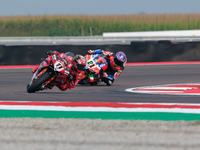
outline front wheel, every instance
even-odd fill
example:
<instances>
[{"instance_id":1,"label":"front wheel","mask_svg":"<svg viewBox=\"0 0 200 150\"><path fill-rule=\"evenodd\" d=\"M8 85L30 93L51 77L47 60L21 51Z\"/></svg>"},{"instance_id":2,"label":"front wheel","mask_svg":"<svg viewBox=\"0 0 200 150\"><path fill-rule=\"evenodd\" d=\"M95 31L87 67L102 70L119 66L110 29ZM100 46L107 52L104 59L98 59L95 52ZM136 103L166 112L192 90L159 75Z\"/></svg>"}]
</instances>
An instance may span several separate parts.
<instances>
[{"instance_id":1,"label":"front wheel","mask_svg":"<svg viewBox=\"0 0 200 150\"><path fill-rule=\"evenodd\" d=\"M42 85L44 83L50 79L51 77L49 73L47 72L46 72L42 75L31 85L28 84L27 87L27 92L29 93L33 93L39 89Z\"/></svg>"}]
</instances>

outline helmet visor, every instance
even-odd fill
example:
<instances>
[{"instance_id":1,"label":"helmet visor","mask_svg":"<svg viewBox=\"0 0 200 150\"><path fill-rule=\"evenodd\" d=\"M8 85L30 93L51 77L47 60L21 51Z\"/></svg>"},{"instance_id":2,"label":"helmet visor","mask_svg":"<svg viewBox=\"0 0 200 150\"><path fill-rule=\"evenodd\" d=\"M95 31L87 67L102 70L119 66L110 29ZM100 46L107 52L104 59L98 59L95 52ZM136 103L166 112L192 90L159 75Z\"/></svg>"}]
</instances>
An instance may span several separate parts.
<instances>
[{"instance_id":1,"label":"helmet visor","mask_svg":"<svg viewBox=\"0 0 200 150\"><path fill-rule=\"evenodd\" d=\"M120 61L115 57L114 60L115 64L120 66L121 65L124 63Z\"/></svg>"}]
</instances>

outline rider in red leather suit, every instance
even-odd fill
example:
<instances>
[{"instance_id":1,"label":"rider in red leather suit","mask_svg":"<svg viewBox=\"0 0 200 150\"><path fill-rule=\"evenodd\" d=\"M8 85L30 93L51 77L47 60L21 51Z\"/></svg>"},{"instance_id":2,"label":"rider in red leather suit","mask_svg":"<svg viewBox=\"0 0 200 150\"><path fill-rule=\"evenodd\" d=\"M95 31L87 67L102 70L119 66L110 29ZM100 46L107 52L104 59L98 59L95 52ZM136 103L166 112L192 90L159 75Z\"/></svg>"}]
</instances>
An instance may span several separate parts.
<instances>
[{"instance_id":1,"label":"rider in red leather suit","mask_svg":"<svg viewBox=\"0 0 200 150\"><path fill-rule=\"evenodd\" d=\"M79 81L85 77L85 72L83 70L86 64L85 59L84 57L80 55L76 55L75 57L68 55L66 54L68 53L60 53L56 51L48 51L47 54L48 55L56 54L59 59L59 60L63 62L65 66L65 71L63 75L56 78L56 82L59 83L56 85L60 90L64 91L68 89L72 90ZM33 71L34 73L37 68L34 68ZM49 88L52 89L53 87L53 86Z\"/></svg>"},{"instance_id":2,"label":"rider in red leather suit","mask_svg":"<svg viewBox=\"0 0 200 150\"><path fill-rule=\"evenodd\" d=\"M106 69L106 70L103 74L102 80L108 85L111 85L116 79L124 70L125 64L127 61L126 55L122 52L120 51L115 54L111 52L102 50L100 49L96 50L88 50L88 53L91 54L96 54L94 53L98 54L103 53L105 56L107 60L108 64L108 69Z\"/></svg>"},{"instance_id":3,"label":"rider in red leather suit","mask_svg":"<svg viewBox=\"0 0 200 150\"><path fill-rule=\"evenodd\" d=\"M74 58L74 60L72 65L72 67L70 63L71 68L69 76L66 79L70 81L71 82L66 82L66 84L57 85L58 88L63 91L67 90L69 88L71 91L75 86L75 84L76 86L78 82L85 77L85 72L83 71L85 67L86 63L85 59L84 57L80 55L76 55ZM68 66L68 64L66 68L69 69Z\"/></svg>"}]
</instances>

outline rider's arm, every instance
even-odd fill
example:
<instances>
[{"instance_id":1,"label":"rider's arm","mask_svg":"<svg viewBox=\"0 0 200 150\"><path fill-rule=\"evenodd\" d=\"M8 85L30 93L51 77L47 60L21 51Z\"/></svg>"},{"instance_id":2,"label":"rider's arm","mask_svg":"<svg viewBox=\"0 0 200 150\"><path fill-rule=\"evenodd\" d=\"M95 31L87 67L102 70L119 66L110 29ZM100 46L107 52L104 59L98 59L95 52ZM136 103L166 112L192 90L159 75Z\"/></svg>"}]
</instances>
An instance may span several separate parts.
<instances>
[{"instance_id":1,"label":"rider's arm","mask_svg":"<svg viewBox=\"0 0 200 150\"><path fill-rule=\"evenodd\" d=\"M64 71L64 75L67 76L69 76L71 71L71 69L73 65L72 63L68 63L65 67Z\"/></svg>"},{"instance_id":2,"label":"rider's arm","mask_svg":"<svg viewBox=\"0 0 200 150\"><path fill-rule=\"evenodd\" d=\"M112 74L108 75L107 73L103 75L107 77L106 78L112 81L113 83L115 79L119 76L121 76L119 75L123 72L121 71L116 71Z\"/></svg>"},{"instance_id":3,"label":"rider's arm","mask_svg":"<svg viewBox=\"0 0 200 150\"><path fill-rule=\"evenodd\" d=\"M101 49L96 49L98 50L88 50L88 53L91 54L99 54L103 53L105 56L109 57L109 56L113 55L113 53L108 51L105 51Z\"/></svg>"},{"instance_id":4,"label":"rider's arm","mask_svg":"<svg viewBox=\"0 0 200 150\"><path fill-rule=\"evenodd\" d=\"M81 80L84 73L85 72L81 72L79 73L74 70L72 70L71 69L70 74L68 78L69 84L69 89L73 89L77 83Z\"/></svg>"},{"instance_id":5,"label":"rider's arm","mask_svg":"<svg viewBox=\"0 0 200 150\"><path fill-rule=\"evenodd\" d=\"M117 77L121 75L121 74L124 70L124 67L120 67L119 69L115 70L112 74L108 75L107 73L103 74L105 75L103 76L107 78L113 82L114 82L114 81Z\"/></svg>"},{"instance_id":6,"label":"rider's arm","mask_svg":"<svg viewBox=\"0 0 200 150\"><path fill-rule=\"evenodd\" d=\"M119 76L121 75L122 71L118 71L114 73L114 80Z\"/></svg>"},{"instance_id":7,"label":"rider's arm","mask_svg":"<svg viewBox=\"0 0 200 150\"><path fill-rule=\"evenodd\" d=\"M95 50L88 50L88 53L91 54L98 54L102 53L103 50L102 49L99 49Z\"/></svg>"},{"instance_id":8,"label":"rider's arm","mask_svg":"<svg viewBox=\"0 0 200 150\"><path fill-rule=\"evenodd\" d=\"M77 71L76 76L75 86L77 84L78 84L79 81L86 77L86 75L84 71L80 71L79 74Z\"/></svg>"},{"instance_id":9,"label":"rider's arm","mask_svg":"<svg viewBox=\"0 0 200 150\"><path fill-rule=\"evenodd\" d=\"M49 55L54 55L52 54L58 55L60 53L56 51L49 50L49 52L48 50L46 54Z\"/></svg>"},{"instance_id":10,"label":"rider's arm","mask_svg":"<svg viewBox=\"0 0 200 150\"><path fill-rule=\"evenodd\" d=\"M119 75L120 77L120 75L124 70L124 66L117 66L119 67L115 70L114 76L115 80Z\"/></svg>"}]
</instances>

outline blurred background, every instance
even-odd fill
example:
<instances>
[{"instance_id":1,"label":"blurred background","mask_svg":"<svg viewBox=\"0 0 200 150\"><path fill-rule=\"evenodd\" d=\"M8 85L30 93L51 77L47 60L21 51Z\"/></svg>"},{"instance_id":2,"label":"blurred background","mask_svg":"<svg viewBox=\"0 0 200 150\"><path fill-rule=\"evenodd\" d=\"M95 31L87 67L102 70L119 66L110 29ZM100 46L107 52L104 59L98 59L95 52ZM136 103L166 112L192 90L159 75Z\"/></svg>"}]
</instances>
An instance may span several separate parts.
<instances>
[{"instance_id":1,"label":"blurred background","mask_svg":"<svg viewBox=\"0 0 200 150\"><path fill-rule=\"evenodd\" d=\"M200 0L194 0L191 1L187 0L124 0L103 0L99 1L95 0L43 0L16 0L18 1L10 0L6 0L1 3L0 8L0 36L73 36L94 36L102 35L103 32L123 32L146 31L184 30L198 30L200 27Z\"/></svg>"}]
</instances>

